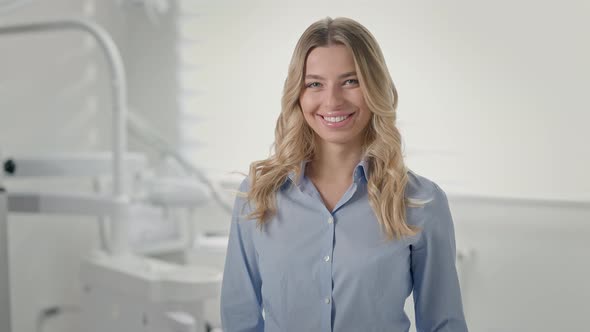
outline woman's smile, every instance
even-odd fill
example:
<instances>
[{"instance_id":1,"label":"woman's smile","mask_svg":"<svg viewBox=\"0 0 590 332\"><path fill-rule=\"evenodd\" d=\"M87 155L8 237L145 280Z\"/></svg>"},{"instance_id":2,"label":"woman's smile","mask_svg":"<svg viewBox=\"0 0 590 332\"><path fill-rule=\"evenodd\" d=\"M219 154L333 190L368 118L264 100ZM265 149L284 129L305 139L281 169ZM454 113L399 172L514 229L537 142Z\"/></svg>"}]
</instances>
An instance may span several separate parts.
<instances>
[{"instance_id":1,"label":"woman's smile","mask_svg":"<svg viewBox=\"0 0 590 332\"><path fill-rule=\"evenodd\" d=\"M318 117L321 123L328 128L341 128L346 126L350 124L353 120L354 116L357 113L355 112L342 115L335 115L325 116L318 113Z\"/></svg>"}]
</instances>

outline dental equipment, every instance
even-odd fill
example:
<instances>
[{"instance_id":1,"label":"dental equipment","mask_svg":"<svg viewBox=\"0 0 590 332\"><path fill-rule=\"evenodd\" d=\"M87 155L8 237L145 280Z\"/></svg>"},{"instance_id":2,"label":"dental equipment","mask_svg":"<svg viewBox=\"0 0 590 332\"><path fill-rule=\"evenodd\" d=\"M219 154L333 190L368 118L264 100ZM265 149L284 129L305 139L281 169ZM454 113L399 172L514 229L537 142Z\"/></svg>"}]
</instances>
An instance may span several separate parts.
<instances>
[{"instance_id":1,"label":"dental equipment","mask_svg":"<svg viewBox=\"0 0 590 332\"><path fill-rule=\"evenodd\" d=\"M73 19L53 21L34 23L28 23L0 26L0 36L61 30L81 30L93 36L106 55L109 68L113 77L112 82L113 104L114 113L113 122L114 129L113 150L114 155L113 162L114 200L120 204L126 202L125 191L121 180L124 176L125 172L121 158L126 145L125 125L127 100L126 99L126 83L122 59L113 41L105 30L92 22ZM11 312L11 306L9 293L10 288L9 277L9 264L8 259L0 269L3 275L0 280L5 285L0 285L0 289L7 288L8 292L0 300L5 312ZM118 252L124 252L124 236L121 234L125 229L119 216L115 213L114 217L113 237L116 243L115 248ZM5 230L1 236L0 241L2 245L0 257L8 257L8 241L6 220L2 220L4 225L0 227ZM0 324L0 331L12 331L11 319L1 319Z\"/></svg>"},{"instance_id":2,"label":"dental equipment","mask_svg":"<svg viewBox=\"0 0 590 332\"><path fill-rule=\"evenodd\" d=\"M105 152L95 152L91 153L78 153L74 154L58 153L31 156L23 155L16 155L6 159L3 164L4 172L10 176L25 177L51 177L55 176L92 177L112 174L112 154ZM147 166L147 159L143 154L126 152L123 162L129 173L135 173Z\"/></svg>"},{"instance_id":3,"label":"dental equipment","mask_svg":"<svg viewBox=\"0 0 590 332\"><path fill-rule=\"evenodd\" d=\"M90 34L95 40L105 54L110 73L112 77L111 84L113 115L113 171L113 197L119 203L124 205L127 201L127 192L123 180L126 174L125 166L122 160L123 153L126 149L127 143L126 127L127 109L127 86L125 72L121 56L114 42L110 36L104 29L93 22L87 20L73 19L58 20L0 26L0 36L20 34L24 34L66 30L78 30ZM114 215L112 235L114 253L124 253L128 250L126 244L124 219L117 215Z\"/></svg>"},{"instance_id":4,"label":"dental equipment","mask_svg":"<svg viewBox=\"0 0 590 332\"><path fill-rule=\"evenodd\" d=\"M100 253L84 261L81 267L81 276L85 295L82 301L86 310L85 321L96 323L87 325L102 331L107 330L120 331L132 331L128 326L143 331L162 331L166 328L173 328L183 332L202 332L202 301L217 294L222 272L211 268L179 266L131 254L127 245L127 217L130 203L126 183L127 169L122 157L127 145L126 127L127 111L126 82L122 59L113 41L104 29L92 22L75 19L61 20L0 26L0 35L31 33L64 30L81 30L92 35L105 53L112 78L111 86L114 115L113 119L114 135L113 142L112 175L113 195L109 197L77 194L7 193L0 182L0 264L0 307L3 316L0 316L0 331L12 331L11 312L7 223L8 212L77 214L103 216L109 216L113 222L111 236L113 245L110 255ZM33 174L34 162L24 162L23 168L13 161L5 166L10 173ZM44 173L64 174L61 166ZM119 309L129 310L128 315L112 314L123 312ZM137 290L132 296L126 296L127 290ZM174 306L173 313L167 310ZM189 316L197 319L189 320Z\"/></svg>"},{"instance_id":5,"label":"dental equipment","mask_svg":"<svg viewBox=\"0 0 590 332\"><path fill-rule=\"evenodd\" d=\"M128 254L110 255L99 252L82 262L80 269L83 293L81 301L82 314L90 329L120 331L162 331L167 328L177 331L201 332L204 325L202 301L218 295L221 270L197 266L186 266L166 263L158 260ZM188 197L181 197L176 193L179 184L168 179L168 186L129 204L121 205L109 196L75 193L1 192L4 206L0 212L56 214L65 215L92 215L110 217L115 213L128 220L132 220L129 214L144 201L154 203L154 198L159 198L156 203L161 206L169 204L183 207L197 204L205 199L204 191L185 182L181 188ZM17 177L57 176L70 174L92 176L105 173L108 167L107 156L103 154L96 155L86 154L85 158L63 155L56 157L36 158L37 166L32 158L12 158L4 162L4 173ZM129 158L124 159L135 173L145 166L146 160L141 155L129 154ZM160 187L156 179L146 187ZM110 310L118 310L122 315L112 315ZM141 319L135 319L138 312L142 312ZM166 197L164 193L170 193L173 197ZM166 310L170 306L173 314ZM20 160L25 167L20 168ZM9 280L4 283L9 286ZM87 170L84 165L90 166ZM183 243L178 246L188 245Z\"/></svg>"}]
</instances>

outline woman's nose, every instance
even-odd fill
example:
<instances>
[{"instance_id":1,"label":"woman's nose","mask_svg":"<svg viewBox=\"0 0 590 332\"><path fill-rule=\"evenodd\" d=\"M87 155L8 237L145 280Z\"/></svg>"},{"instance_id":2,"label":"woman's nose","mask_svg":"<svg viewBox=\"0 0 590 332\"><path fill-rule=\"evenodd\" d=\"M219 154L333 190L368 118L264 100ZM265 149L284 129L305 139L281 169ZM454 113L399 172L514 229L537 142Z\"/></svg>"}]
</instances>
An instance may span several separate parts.
<instances>
[{"instance_id":1,"label":"woman's nose","mask_svg":"<svg viewBox=\"0 0 590 332\"><path fill-rule=\"evenodd\" d=\"M327 93L325 101L325 104L326 108L331 109L337 108L342 105L344 100L343 96L343 92L340 86L333 86L328 89L327 88Z\"/></svg>"}]
</instances>

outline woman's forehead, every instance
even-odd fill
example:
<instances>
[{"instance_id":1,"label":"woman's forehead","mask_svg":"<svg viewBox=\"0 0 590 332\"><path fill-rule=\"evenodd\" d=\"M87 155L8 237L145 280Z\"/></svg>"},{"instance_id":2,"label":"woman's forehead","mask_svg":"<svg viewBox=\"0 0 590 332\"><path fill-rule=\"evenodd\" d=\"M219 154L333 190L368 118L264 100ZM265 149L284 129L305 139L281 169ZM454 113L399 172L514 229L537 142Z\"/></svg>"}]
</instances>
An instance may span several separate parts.
<instances>
[{"instance_id":1,"label":"woman's forehead","mask_svg":"<svg viewBox=\"0 0 590 332\"><path fill-rule=\"evenodd\" d=\"M316 47L310 52L306 60L306 75L311 74L311 75L334 74L339 75L346 72L350 72L355 70L355 62L352 53L349 48L343 45L333 45L325 47Z\"/></svg>"}]
</instances>

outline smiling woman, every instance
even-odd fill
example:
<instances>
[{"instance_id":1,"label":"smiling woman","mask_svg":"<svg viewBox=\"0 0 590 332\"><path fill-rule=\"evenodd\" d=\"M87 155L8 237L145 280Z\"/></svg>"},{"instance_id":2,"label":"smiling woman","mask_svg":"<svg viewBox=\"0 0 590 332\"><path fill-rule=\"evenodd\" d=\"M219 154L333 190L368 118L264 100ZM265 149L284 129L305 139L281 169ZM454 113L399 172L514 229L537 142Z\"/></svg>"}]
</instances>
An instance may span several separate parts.
<instances>
[{"instance_id":1,"label":"smiling woman","mask_svg":"<svg viewBox=\"0 0 590 332\"><path fill-rule=\"evenodd\" d=\"M436 184L406 168L401 151L401 137L395 123L396 117L397 93L378 44L368 30L357 22L346 18L326 18L313 24L304 32L295 48L284 87L281 110L275 130L275 151L269 158L251 163L249 176L240 187L241 194L235 201L221 293L221 314L224 331L408 331L411 323L404 311L405 300L413 291L417 330L425 332L444 331L467 332L455 263L456 252L453 223L445 193Z\"/></svg>"}]
</instances>

